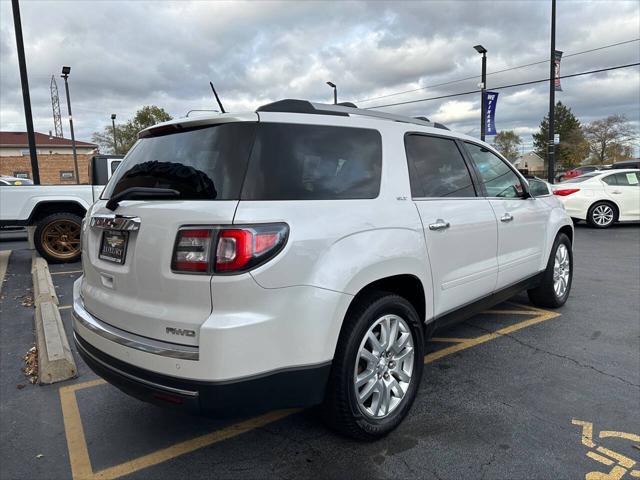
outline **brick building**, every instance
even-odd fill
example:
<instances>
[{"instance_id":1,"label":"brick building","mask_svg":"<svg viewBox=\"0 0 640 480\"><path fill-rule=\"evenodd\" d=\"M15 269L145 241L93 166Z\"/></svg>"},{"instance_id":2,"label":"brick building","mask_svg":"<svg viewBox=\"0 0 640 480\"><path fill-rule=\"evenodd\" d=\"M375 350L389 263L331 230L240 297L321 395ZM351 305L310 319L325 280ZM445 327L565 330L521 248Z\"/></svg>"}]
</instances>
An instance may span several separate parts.
<instances>
[{"instance_id":1,"label":"brick building","mask_svg":"<svg viewBox=\"0 0 640 480\"><path fill-rule=\"evenodd\" d=\"M36 146L41 184L76 184L73 158L72 143L70 139L51 136L36 132ZM0 175L5 175L19 177L32 178L27 132L14 132L0 131ZM80 183L89 183L88 168L89 159L97 151L98 145L91 143L76 140L76 146Z\"/></svg>"}]
</instances>

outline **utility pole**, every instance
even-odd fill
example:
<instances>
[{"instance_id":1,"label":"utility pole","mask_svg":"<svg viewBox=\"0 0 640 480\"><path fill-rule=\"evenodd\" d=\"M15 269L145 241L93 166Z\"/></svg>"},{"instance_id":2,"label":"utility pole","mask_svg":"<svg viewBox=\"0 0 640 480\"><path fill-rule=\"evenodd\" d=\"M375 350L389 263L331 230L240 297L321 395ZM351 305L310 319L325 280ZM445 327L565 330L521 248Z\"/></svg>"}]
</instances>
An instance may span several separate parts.
<instances>
[{"instance_id":1,"label":"utility pole","mask_svg":"<svg viewBox=\"0 0 640 480\"><path fill-rule=\"evenodd\" d=\"M114 154L117 154L117 143L116 132L116 128L115 124L116 114L111 114L112 124L113 134L114 150Z\"/></svg>"},{"instance_id":2,"label":"utility pole","mask_svg":"<svg viewBox=\"0 0 640 480\"><path fill-rule=\"evenodd\" d=\"M75 140L72 115L70 98L69 93L68 78L70 71L70 66L62 66L62 73L61 77L65 80L65 89L68 109L72 146L76 184L79 184L79 173Z\"/></svg>"},{"instance_id":3,"label":"utility pole","mask_svg":"<svg viewBox=\"0 0 640 480\"><path fill-rule=\"evenodd\" d=\"M35 185L39 185L40 181L35 138L33 123L29 89L23 38L20 13L18 0L12 0L12 7L17 49L22 90L28 141L29 145L32 179Z\"/></svg>"},{"instance_id":4,"label":"utility pole","mask_svg":"<svg viewBox=\"0 0 640 480\"><path fill-rule=\"evenodd\" d=\"M486 129L486 104L485 100L486 86L486 56L487 50L481 45L477 45L473 47L478 53L482 54L482 62L481 85L481 141L485 141Z\"/></svg>"},{"instance_id":5,"label":"utility pole","mask_svg":"<svg viewBox=\"0 0 640 480\"><path fill-rule=\"evenodd\" d=\"M553 184L555 179L555 149L554 136L555 120L554 116L555 112L555 40L556 18L556 0L551 0L552 9L551 16L551 35L550 58L549 93L549 109L548 132L548 182Z\"/></svg>"},{"instance_id":6,"label":"utility pole","mask_svg":"<svg viewBox=\"0 0 640 480\"><path fill-rule=\"evenodd\" d=\"M337 104L337 86L333 83L329 81L328 81L325 83L333 89L334 103L335 104Z\"/></svg>"}]
</instances>

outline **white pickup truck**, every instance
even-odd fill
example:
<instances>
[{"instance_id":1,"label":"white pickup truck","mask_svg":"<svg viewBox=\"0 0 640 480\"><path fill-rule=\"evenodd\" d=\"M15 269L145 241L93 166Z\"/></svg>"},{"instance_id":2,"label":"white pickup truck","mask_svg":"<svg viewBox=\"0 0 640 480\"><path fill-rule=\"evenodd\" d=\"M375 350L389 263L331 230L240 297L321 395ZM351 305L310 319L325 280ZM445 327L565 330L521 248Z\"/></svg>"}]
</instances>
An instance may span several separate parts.
<instances>
[{"instance_id":1,"label":"white pickup truck","mask_svg":"<svg viewBox=\"0 0 640 480\"><path fill-rule=\"evenodd\" d=\"M0 227L35 226L34 243L39 253L51 263L77 262L81 253L80 246L80 230L82 219L89 208L100 195L108 180L121 162L123 157L112 155L95 155L89 162L91 184L73 185L44 185L0 186Z\"/></svg>"}]
</instances>

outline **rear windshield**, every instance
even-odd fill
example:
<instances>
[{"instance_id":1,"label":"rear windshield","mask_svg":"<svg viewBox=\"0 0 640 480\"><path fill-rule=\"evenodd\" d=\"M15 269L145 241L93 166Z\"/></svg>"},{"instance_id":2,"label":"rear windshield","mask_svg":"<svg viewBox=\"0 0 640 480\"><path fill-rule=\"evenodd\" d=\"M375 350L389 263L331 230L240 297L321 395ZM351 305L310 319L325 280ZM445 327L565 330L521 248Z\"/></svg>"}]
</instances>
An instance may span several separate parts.
<instances>
[{"instance_id":1,"label":"rear windshield","mask_svg":"<svg viewBox=\"0 0 640 480\"><path fill-rule=\"evenodd\" d=\"M134 146L115 173L104 192L103 199L132 187L169 188L180 192L180 200L224 200L239 199L240 191L250 151L255 135L256 123L243 122L224 124L142 139Z\"/></svg>"},{"instance_id":2,"label":"rear windshield","mask_svg":"<svg viewBox=\"0 0 640 480\"><path fill-rule=\"evenodd\" d=\"M132 187L170 188L179 191L181 200L322 200L375 198L379 194L382 158L381 136L378 131L367 129L312 125L240 122L141 139L129 153L107 186L103 199Z\"/></svg>"}]
</instances>

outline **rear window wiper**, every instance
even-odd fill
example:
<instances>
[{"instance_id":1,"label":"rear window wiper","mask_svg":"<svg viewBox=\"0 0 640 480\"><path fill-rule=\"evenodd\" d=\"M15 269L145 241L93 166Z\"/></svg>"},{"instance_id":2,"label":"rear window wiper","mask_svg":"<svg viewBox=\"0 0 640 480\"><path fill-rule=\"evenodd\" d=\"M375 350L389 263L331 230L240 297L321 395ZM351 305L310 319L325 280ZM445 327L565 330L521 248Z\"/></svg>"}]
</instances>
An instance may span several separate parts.
<instances>
[{"instance_id":1,"label":"rear window wiper","mask_svg":"<svg viewBox=\"0 0 640 480\"><path fill-rule=\"evenodd\" d=\"M117 209L120 201L126 199L138 200L149 199L166 199L180 196L180 192L174 189L145 187L131 187L111 196L106 205L109 210L114 211Z\"/></svg>"}]
</instances>

